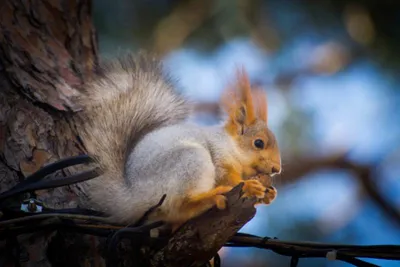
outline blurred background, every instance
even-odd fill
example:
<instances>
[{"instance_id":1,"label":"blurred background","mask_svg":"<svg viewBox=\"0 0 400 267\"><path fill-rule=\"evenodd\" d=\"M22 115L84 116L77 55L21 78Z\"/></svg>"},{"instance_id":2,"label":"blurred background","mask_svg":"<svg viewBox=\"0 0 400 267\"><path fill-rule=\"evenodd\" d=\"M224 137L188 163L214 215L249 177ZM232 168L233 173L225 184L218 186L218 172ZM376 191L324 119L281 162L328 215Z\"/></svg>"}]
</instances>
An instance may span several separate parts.
<instances>
[{"instance_id":1,"label":"blurred background","mask_svg":"<svg viewBox=\"0 0 400 267\"><path fill-rule=\"evenodd\" d=\"M161 0L121 0L117 1L95 0L93 13L95 25L98 31L101 56L111 57L122 50L137 51L143 49L157 52L165 59L165 68L177 78L177 86L198 103L196 117L200 123L209 124L218 123L221 114L217 106L221 91L232 78L236 67L242 65L248 70L252 83L265 89L268 95L270 127L277 137L283 156L283 174L274 181L279 193L275 202L269 206L259 207L256 217L243 228L242 232L294 241L309 241L367 245L374 244L400 244L400 76L400 1L344 0L319 1L221 0L195 0L183 1ZM290 266L290 258L258 249L225 248L220 251L223 266ZM323 259L301 259L298 266L350 266L345 263ZM381 266L400 266L400 261L367 260Z\"/></svg>"}]
</instances>

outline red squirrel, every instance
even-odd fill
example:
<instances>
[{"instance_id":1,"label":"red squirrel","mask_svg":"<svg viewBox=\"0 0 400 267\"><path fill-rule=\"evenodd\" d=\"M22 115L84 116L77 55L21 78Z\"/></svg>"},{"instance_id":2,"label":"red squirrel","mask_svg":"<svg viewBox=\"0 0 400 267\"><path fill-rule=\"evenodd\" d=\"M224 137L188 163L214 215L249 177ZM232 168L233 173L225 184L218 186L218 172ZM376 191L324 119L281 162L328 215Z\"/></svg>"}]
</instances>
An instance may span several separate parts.
<instances>
[{"instance_id":1,"label":"red squirrel","mask_svg":"<svg viewBox=\"0 0 400 267\"><path fill-rule=\"evenodd\" d=\"M214 206L222 210L227 206L224 194L243 181L244 197L257 197L260 203L270 204L277 195L276 189L259 180L248 178L257 175L272 176L281 172L281 157L276 138L267 125L267 105L265 92L252 90L248 77L244 70L238 72L235 80L225 92L220 105L226 110L227 119L217 126L202 126L189 122L188 118L191 113L191 104L174 87L171 77L163 73L161 61L148 55L141 54L137 55L129 54L100 64L98 75L86 85L86 90L80 100L86 109L83 111L82 140L89 153L95 160L103 172L101 176L88 182L89 188L87 192L93 205L107 213L112 221L123 223L134 223L166 193L166 198L162 205L150 215L149 220L161 220L174 225L178 225Z\"/></svg>"}]
</instances>

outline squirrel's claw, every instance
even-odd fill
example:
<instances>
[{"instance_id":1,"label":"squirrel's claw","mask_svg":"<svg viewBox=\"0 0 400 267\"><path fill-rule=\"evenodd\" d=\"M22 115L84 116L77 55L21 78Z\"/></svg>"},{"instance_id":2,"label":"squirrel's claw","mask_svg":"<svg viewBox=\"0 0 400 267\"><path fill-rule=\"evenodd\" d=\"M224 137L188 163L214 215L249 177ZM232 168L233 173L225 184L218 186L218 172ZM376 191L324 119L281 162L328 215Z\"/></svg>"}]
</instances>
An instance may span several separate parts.
<instances>
[{"instance_id":1,"label":"squirrel's claw","mask_svg":"<svg viewBox=\"0 0 400 267\"><path fill-rule=\"evenodd\" d=\"M265 197L265 193L267 189L266 187L261 184L262 183L257 180L256 180L250 179L252 180L248 180L244 181L243 191L244 191L243 197L250 197L254 196L258 198L262 199Z\"/></svg>"}]
</instances>

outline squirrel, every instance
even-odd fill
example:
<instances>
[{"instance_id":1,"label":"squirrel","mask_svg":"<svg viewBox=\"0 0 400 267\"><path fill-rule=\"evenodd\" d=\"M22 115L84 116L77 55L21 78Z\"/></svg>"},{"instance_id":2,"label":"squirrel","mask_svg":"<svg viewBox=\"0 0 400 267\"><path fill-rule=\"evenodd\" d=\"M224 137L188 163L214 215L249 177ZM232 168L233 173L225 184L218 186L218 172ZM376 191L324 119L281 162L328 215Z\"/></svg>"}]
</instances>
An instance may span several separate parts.
<instances>
[{"instance_id":1,"label":"squirrel","mask_svg":"<svg viewBox=\"0 0 400 267\"><path fill-rule=\"evenodd\" d=\"M179 225L215 206L219 209L226 209L226 198L224 194L243 181L244 197L256 197L259 204L270 204L275 198L278 192L275 188L252 178L257 175L265 175L269 178L281 172L281 158L276 138L267 125L267 108L265 92L252 90L245 70L238 71L235 83L226 90L221 100L221 105L228 115L222 124L210 126L198 125L189 121L193 104L178 91L171 76L163 71L162 62L154 56L144 53L134 54L129 53L97 64L96 77L87 83L79 101L85 108L82 112L81 139L88 153L95 161L102 171L100 176L87 182L89 200L93 205L108 214L111 221L130 224L136 221L166 194L164 202L149 216L148 221L160 220L171 225Z\"/></svg>"}]
</instances>

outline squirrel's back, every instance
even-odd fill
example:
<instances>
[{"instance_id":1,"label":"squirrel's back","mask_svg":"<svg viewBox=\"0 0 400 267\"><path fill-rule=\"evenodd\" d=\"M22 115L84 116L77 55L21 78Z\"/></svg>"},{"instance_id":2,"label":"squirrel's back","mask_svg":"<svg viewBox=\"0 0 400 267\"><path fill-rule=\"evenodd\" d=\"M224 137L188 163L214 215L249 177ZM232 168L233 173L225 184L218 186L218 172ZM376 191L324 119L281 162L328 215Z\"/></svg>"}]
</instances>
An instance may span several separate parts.
<instances>
[{"instance_id":1,"label":"squirrel's back","mask_svg":"<svg viewBox=\"0 0 400 267\"><path fill-rule=\"evenodd\" d=\"M111 211L114 205L121 205L128 201L129 193L123 194L126 189L124 175L127 158L130 152L143 136L154 130L164 126L171 125L184 121L190 115L190 108L184 97L174 89L173 81L167 74L163 73L162 65L159 60L147 54L134 55L126 54L120 57L99 64L95 78L85 86L85 91L79 102L85 109L81 115L82 126L81 137L89 155L94 158L104 173L101 177L94 179L90 182L89 196L93 203L99 204L104 211ZM121 199L120 203L109 203L110 199L115 201L115 193ZM123 206L118 209L123 212ZM117 219L121 219L120 216L116 215Z\"/></svg>"}]
</instances>

